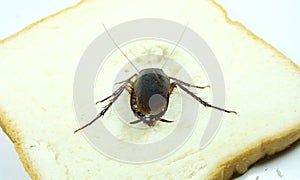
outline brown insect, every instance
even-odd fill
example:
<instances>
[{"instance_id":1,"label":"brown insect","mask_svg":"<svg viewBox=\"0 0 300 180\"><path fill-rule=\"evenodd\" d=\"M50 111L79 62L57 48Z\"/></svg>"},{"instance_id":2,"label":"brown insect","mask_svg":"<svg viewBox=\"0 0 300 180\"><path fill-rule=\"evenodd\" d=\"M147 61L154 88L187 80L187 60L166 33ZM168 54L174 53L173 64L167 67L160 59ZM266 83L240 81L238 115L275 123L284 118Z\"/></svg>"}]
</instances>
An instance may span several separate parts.
<instances>
[{"instance_id":1,"label":"brown insect","mask_svg":"<svg viewBox=\"0 0 300 180\"><path fill-rule=\"evenodd\" d=\"M175 88L178 87L184 91L189 95L206 107L214 108L227 113L233 113L238 114L234 111L230 111L210 104L203 100L188 89L189 88L196 88L203 89L210 86L198 86L187 83L173 77L167 76L161 68L149 68L139 71L115 42L112 38L104 25L103 25L107 33L111 39L121 52L133 66L137 71L138 73L133 75L126 80L116 84L121 84L119 88L112 93L111 95L100 101L96 102L96 104L101 103L107 101L109 102L97 116L91 121L74 132L75 133L80 130L81 130L90 125L105 114L115 101L117 100L124 90L127 90L130 95L130 103L131 109L137 118L138 119L129 123L134 124L141 122L146 124L151 127L155 125L157 121L169 123L174 121L164 119L162 118L166 112L168 107L169 101L170 96ZM178 43L173 50L175 49Z\"/></svg>"}]
</instances>

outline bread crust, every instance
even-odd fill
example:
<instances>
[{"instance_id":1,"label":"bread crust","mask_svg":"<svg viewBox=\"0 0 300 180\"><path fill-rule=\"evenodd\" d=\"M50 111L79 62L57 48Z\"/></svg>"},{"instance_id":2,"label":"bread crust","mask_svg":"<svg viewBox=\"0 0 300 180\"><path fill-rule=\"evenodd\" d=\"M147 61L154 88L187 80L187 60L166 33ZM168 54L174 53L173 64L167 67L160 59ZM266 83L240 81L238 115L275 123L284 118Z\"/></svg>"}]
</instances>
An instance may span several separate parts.
<instances>
[{"instance_id":1,"label":"bread crust","mask_svg":"<svg viewBox=\"0 0 300 180\"><path fill-rule=\"evenodd\" d=\"M245 173L249 167L259 160L267 156L269 156L281 151L289 147L293 143L300 139L300 122L299 124L286 131L281 133L274 137L267 138L261 143L256 144L256 145L241 152L235 157L227 160L219 164L214 172L207 177L207 179L226 180L232 178L233 175L237 174L239 175ZM26 171L32 179L41 179L39 174L33 165L29 155L24 148L22 148L23 143L22 136L20 132L16 126L0 108L0 126L14 144L14 146ZM300 67L295 64L294 62L279 51L274 47L256 35L239 22L230 20L228 16L226 11L218 4L215 1L211 0L209 1L222 11L227 22L229 24L238 28L247 33L247 35L272 50L282 59L283 59L287 66L288 66L293 70L300 76ZM16 38L31 29L38 25L47 21L51 21L51 19L75 9L85 3L88 3L88 0L83 0L75 5L67 8L47 17L40 20L28 26L16 33L2 40L0 40L0 44L3 44Z\"/></svg>"},{"instance_id":2,"label":"bread crust","mask_svg":"<svg viewBox=\"0 0 300 180\"><path fill-rule=\"evenodd\" d=\"M26 151L22 148L22 139L20 133L17 129L11 122L3 111L0 108L0 126L5 134L8 136L13 143L15 149L18 154L21 161L26 171L32 179L39 179L38 173L36 172L30 162L31 162L30 158Z\"/></svg>"},{"instance_id":3,"label":"bread crust","mask_svg":"<svg viewBox=\"0 0 300 180\"><path fill-rule=\"evenodd\" d=\"M245 150L232 159L228 159L224 162L219 164L214 172L208 176L208 179L219 180L227 180L234 176L241 175L247 171L249 167L259 160L263 158L268 157L286 149L295 142L300 139L300 122L298 125L278 135L273 137L267 138L261 142L250 148Z\"/></svg>"}]
</instances>

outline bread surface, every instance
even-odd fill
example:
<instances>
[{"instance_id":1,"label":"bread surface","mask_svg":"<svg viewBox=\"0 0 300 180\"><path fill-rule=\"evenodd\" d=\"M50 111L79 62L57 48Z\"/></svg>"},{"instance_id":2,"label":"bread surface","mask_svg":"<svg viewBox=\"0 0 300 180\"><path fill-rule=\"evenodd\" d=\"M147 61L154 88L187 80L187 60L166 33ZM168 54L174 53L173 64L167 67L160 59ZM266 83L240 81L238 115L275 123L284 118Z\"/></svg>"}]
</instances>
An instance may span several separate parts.
<instances>
[{"instance_id":1,"label":"bread surface","mask_svg":"<svg viewBox=\"0 0 300 180\"><path fill-rule=\"evenodd\" d=\"M159 179L165 178L174 179L230 179L234 173L241 174L247 171L248 167L261 158L281 151L300 138L300 69L292 61L263 40L256 36L239 23L229 20L224 10L213 1L175 1L171 7L168 3L157 1L131 1L136 5L128 7L127 2L119 1L90 1L86 0L73 7L67 9L41 20L18 33L0 42L0 69L1 73L0 82L0 124L2 129L12 140L25 168L32 179L109 179L121 177L128 179L152 178ZM147 17L160 18L174 20L184 25L188 19L191 28L202 35L217 57L222 68L226 85L226 106L238 111L238 116L226 115L218 133L209 146L202 150L198 148L199 140L206 125L210 110L200 107L202 119L188 142L179 150L167 158L153 163L137 165L126 164L109 159L98 152L91 146L81 134L73 134L74 129L78 128L73 110L73 80L77 64L86 47L103 31L100 24L102 20L111 26L133 19ZM114 123L115 116L111 111L105 118ZM196 72L192 72L197 82L203 82ZM110 91L109 88L105 91L99 97ZM152 50L162 48L156 45Z\"/></svg>"}]
</instances>

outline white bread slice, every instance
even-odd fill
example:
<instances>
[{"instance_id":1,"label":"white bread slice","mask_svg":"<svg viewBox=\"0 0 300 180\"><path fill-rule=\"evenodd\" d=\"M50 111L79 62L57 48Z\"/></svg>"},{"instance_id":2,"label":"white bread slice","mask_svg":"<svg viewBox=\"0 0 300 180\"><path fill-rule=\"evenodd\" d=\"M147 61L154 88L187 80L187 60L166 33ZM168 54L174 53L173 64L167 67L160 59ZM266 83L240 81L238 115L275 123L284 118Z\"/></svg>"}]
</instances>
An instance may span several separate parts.
<instances>
[{"instance_id":1,"label":"white bread slice","mask_svg":"<svg viewBox=\"0 0 300 180\"><path fill-rule=\"evenodd\" d=\"M0 123L2 128L8 135L14 143L16 148L27 171L33 179L113 179L117 178L132 179L151 178L160 179L164 178L175 179L229 179L233 173L244 173L250 165L266 155L271 155L284 149L300 137L300 95L300 69L286 57L262 40L254 35L240 24L231 22L221 8L212 1L187 1L163 2L155 0L151 1L132 1L133 6L128 6L129 2L115 1L108 2L96 1L84 1L72 8L67 9L43 20L15 35L2 41L0 45L0 106L1 112ZM103 32L100 24L102 20L111 26L130 20L145 17L154 17L175 20L183 24L189 21L189 26L203 36L221 63L227 88L227 107L233 108L238 112L238 116L226 115L219 132L210 145L203 150L198 149L199 137L202 133L206 122L201 122L195 133L184 147L166 159L149 164L139 165L124 164L107 158L92 148L80 134L72 134L77 127L72 104L72 97L73 78L78 61L83 52L93 39ZM205 116L209 110L202 108L201 112ZM105 117L109 119L113 116L109 114Z\"/></svg>"}]
</instances>

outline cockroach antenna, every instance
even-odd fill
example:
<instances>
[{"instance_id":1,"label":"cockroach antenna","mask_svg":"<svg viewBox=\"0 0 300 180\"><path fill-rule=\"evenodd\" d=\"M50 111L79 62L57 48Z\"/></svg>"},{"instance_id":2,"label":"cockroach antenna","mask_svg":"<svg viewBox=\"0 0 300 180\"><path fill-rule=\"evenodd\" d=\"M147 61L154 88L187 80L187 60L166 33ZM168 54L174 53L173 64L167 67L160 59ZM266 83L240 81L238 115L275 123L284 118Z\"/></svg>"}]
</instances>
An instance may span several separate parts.
<instances>
[{"instance_id":1,"label":"cockroach antenna","mask_svg":"<svg viewBox=\"0 0 300 180\"><path fill-rule=\"evenodd\" d=\"M176 44L170 54L169 57L171 57L175 51L175 50L178 46L183 37L184 34L188 26L189 22L188 21L182 32ZM161 65L161 69L163 69L163 67L167 64L168 60L167 58L166 60L162 66Z\"/></svg>"},{"instance_id":2,"label":"cockroach antenna","mask_svg":"<svg viewBox=\"0 0 300 180\"><path fill-rule=\"evenodd\" d=\"M102 26L103 26L107 34L111 40L123 55L134 68L139 74L139 70L138 69L132 62L128 57L121 49L112 37L108 30L107 29L103 22L102 21Z\"/></svg>"}]
</instances>

